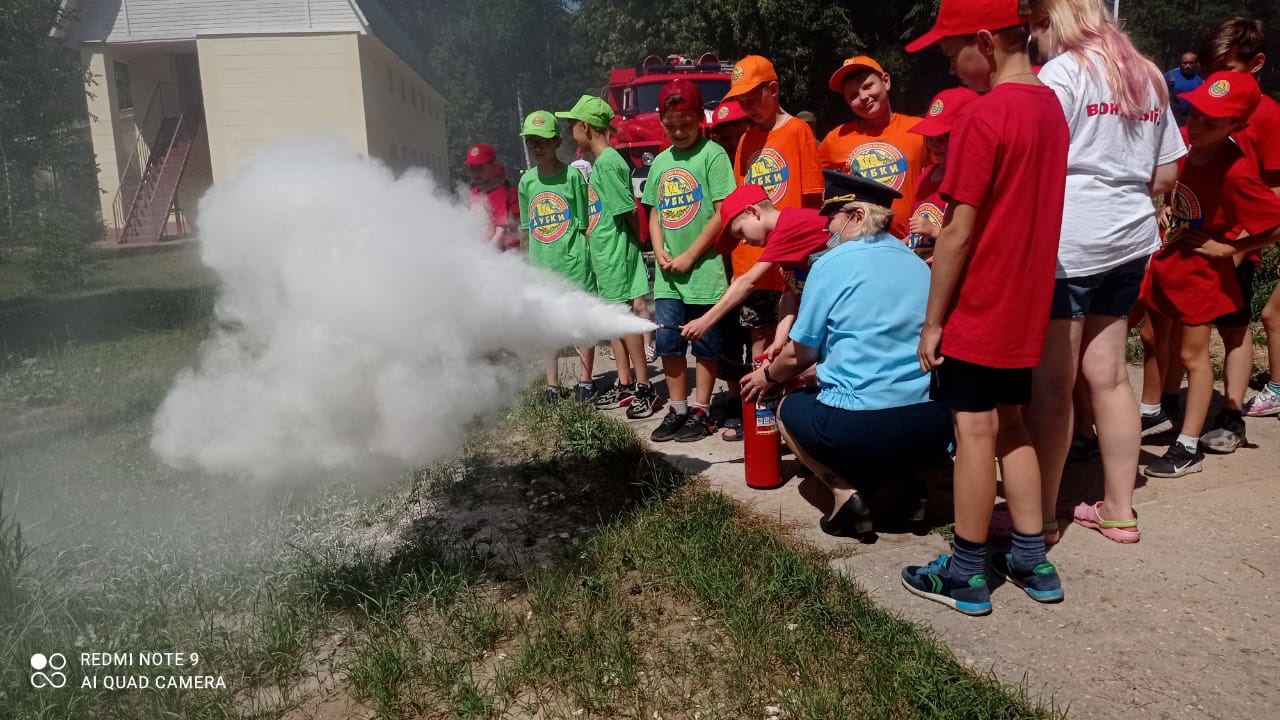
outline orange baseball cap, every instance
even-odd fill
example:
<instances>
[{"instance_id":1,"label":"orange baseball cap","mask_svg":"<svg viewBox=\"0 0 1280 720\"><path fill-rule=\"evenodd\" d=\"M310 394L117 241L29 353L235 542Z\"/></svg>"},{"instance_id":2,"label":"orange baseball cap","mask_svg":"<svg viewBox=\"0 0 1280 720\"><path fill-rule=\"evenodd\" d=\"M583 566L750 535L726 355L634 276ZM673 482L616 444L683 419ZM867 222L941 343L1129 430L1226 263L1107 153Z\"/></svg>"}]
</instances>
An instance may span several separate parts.
<instances>
[{"instance_id":1,"label":"orange baseball cap","mask_svg":"<svg viewBox=\"0 0 1280 720\"><path fill-rule=\"evenodd\" d=\"M748 55L735 64L731 73L731 86L724 99L736 97L751 91L764 82L777 81L777 75L773 64L767 59L758 55Z\"/></svg>"},{"instance_id":2,"label":"orange baseball cap","mask_svg":"<svg viewBox=\"0 0 1280 720\"><path fill-rule=\"evenodd\" d=\"M840 68L836 70L829 80L829 88L836 93L842 93L844 80L851 73L863 68L869 69L878 74L883 75L884 71L881 65L875 60L868 56L857 56L846 59Z\"/></svg>"}]
</instances>

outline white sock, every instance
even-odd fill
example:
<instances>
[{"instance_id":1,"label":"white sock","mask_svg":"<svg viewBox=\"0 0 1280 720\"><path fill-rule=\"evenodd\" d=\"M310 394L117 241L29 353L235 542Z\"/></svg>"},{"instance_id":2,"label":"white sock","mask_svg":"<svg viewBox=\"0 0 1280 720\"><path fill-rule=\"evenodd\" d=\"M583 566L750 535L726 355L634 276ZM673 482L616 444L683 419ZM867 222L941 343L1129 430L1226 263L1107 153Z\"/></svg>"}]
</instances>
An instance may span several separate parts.
<instances>
[{"instance_id":1,"label":"white sock","mask_svg":"<svg viewBox=\"0 0 1280 720\"><path fill-rule=\"evenodd\" d=\"M1177 442L1183 445L1188 451L1193 453L1197 451L1198 447L1199 437L1197 436L1194 437L1183 434L1178 435Z\"/></svg>"},{"instance_id":2,"label":"white sock","mask_svg":"<svg viewBox=\"0 0 1280 720\"><path fill-rule=\"evenodd\" d=\"M687 401L676 401L672 400L668 404L671 411L679 415L687 414L688 410L688 405Z\"/></svg>"},{"instance_id":3,"label":"white sock","mask_svg":"<svg viewBox=\"0 0 1280 720\"><path fill-rule=\"evenodd\" d=\"M1159 403L1153 404L1139 403L1140 415L1149 417L1157 415L1163 410Z\"/></svg>"},{"instance_id":4,"label":"white sock","mask_svg":"<svg viewBox=\"0 0 1280 720\"><path fill-rule=\"evenodd\" d=\"M710 404L703 404L695 402L691 404L694 409L699 409L705 412L709 412L710 408Z\"/></svg>"}]
</instances>

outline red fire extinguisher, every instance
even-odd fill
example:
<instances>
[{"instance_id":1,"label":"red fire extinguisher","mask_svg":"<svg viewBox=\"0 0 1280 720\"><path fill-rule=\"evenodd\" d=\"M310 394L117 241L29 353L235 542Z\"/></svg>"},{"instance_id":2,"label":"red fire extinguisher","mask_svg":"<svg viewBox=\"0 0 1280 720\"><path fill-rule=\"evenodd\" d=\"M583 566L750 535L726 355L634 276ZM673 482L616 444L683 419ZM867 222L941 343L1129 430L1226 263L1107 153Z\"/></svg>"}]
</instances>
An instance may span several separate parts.
<instances>
[{"instance_id":1,"label":"red fire extinguisher","mask_svg":"<svg viewBox=\"0 0 1280 720\"><path fill-rule=\"evenodd\" d=\"M779 487L783 484L780 471L781 439L778 431L776 414L780 394L776 388L768 388L753 402L743 399L743 430L746 485L756 489L771 489ZM769 356L761 355L754 359L754 368L758 370Z\"/></svg>"}]
</instances>

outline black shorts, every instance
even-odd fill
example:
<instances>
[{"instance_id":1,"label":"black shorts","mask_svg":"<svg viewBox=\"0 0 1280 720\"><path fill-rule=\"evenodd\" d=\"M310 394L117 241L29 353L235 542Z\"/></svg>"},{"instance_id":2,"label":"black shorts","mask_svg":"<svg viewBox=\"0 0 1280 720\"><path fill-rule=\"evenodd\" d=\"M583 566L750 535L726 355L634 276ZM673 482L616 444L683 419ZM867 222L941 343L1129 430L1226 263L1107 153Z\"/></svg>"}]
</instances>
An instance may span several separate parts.
<instances>
[{"instance_id":1,"label":"black shorts","mask_svg":"<svg viewBox=\"0 0 1280 720\"><path fill-rule=\"evenodd\" d=\"M1241 291L1244 304L1242 309L1216 318L1212 323L1220 328L1230 328L1247 327L1250 323L1254 282L1257 266L1246 257L1236 269L1236 276Z\"/></svg>"},{"instance_id":2,"label":"black shorts","mask_svg":"<svg viewBox=\"0 0 1280 720\"><path fill-rule=\"evenodd\" d=\"M1030 403L1032 394L1032 368L1005 369L988 367L951 358L945 358L944 362L932 371L930 397L946 404L952 411L969 412L984 412L993 410L1000 405L1026 405Z\"/></svg>"},{"instance_id":3,"label":"black shorts","mask_svg":"<svg viewBox=\"0 0 1280 720\"><path fill-rule=\"evenodd\" d=\"M778 411L778 417L793 440L813 458L865 492L881 484L900 481L904 474L942 464L947 458L947 450L953 439L951 415L943 404L931 401L885 409L856 411L833 407L819 402L817 388L812 388L792 393L785 397Z\"/></svg>"}]
</instances>

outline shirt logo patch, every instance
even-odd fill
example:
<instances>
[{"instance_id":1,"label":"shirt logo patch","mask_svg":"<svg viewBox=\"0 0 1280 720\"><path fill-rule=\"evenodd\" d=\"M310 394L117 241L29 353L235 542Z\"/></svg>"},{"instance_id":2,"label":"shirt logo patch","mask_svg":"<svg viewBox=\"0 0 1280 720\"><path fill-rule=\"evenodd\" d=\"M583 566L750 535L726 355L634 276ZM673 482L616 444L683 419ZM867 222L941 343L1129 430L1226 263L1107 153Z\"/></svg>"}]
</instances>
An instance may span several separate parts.
<instances>
[{"instance_id":1,"label":"shirt logo patch","mask_svg":"<svg viewBox=\"0 0 1280 720\"><path fill-rule=\"evenodd\" d=\"M729 113L729 109L727 106L723 106L718 109L716 115L717 119L723 120Z\"/></svg>"},{"instance_id":2,"label":"shirt logo patch","mask_svg":"<svg viewBox=\"0 0 1280 720\"><path fill-rule=\"evenodd\" d=\"M1207 92L1211 97L1218 98L1225 96L1230 92L1231 87L1230 82L1224 79L1221 79L1211 84Z\"/></svg>"},{"instance_id":3,"label":"shirt logo patch","mask_svg":"<svg viewBox=\"0 0 1280 720\"><path fill-rule=\"evenodd\" d=\"M686 169L678 167L667 170L661 177L658 198L658 206L661 216L661 222L664 229L673 230L682 228L693 222L699 211L703 197L703 189L692 174Z\"/></svg>"},{"instance_id":4,"label":"shirt logo patch","mask_svg":"<svg viewBox=\"0 0 1280 720\"><path fill-rule=\"evenodd\" d=\"M929 110L929 117L935 117L941 114L944 109L944 102L940 99L936 99L932 104Z\"/></svg>"},{"instance_id":5,"label":"shirt logo patch","mask_svg":"<svg viewBox=\"0 0 1280 720\"><path fill-rule=\"evenodd\" d=\"M588 185L589 219L587 231L588 236L593 233L598 223L602 208L602 202L594 187Z\"/></svg>"},{"instance_id":6,"label":"shirt logo patch","mask_svg":"<svg viewBox=\"0 0 1280 720\"><path fill-rule=\"evenodd\" d=\"M731 75L731 82L739 82L744 76L744 70L739 66L734 66Z\"/></svg>"},{"instance_id":7,"label":"shirt logo patch","mask_svg":"<svg viewBox=\"0 0 1280 720\"><path fill-rule=\"evenodd\" d=\"M545 123L545 117L541 115L537 115L531 119L531 124L536 127L542 127Z\"/></svg>"},{"instance_id":8,"label":"shirt logo patch","mask_svg":"<svg viewBox=\"0 0 1280 720\"><path fill-rule=\"evenodd\" d=\"M907 172L907 162L903 153L893 145L882 142L869 142L858 146L853 150L845 164L845 172L855 170L865 177L879 182L896 190L900 190L905 183Z\"/></svg>"},{"instance_id":9,"label":"shirt logo patch","mask_svg":"<svg viewBox=\"0 0 1280 720\"><path fill-rule=\"evenodd\" d=\"M571 208L564 197L556 193L543 191L534 196L530 203L529 221L530 232L534 239L544 244L551 244L562 238L569 230L573 220Z\"/></svg>"},{"instance_id":10,"label":"shirt logo patch","mask_svg":"<svg viewBox=\"0 0 1280 720\"><path fill-rule=\"evenodd\" d=\"M763 186L771 202L777 203L786 195L788 187L789 169L785 159L777 150L771 147L765 147L753 156L749 164L743 183Z\"/></svg>"},{"instance_id":11,"label":"shirt logo patch","mask_svg":"<svg viewBox=\"0 0 1280 720\"><path fill-rule=\"evenodd\" d=\"M937 205L930 202L924 202L919 205L913 213L912 217L921 217L932 225L941 228L945 212ZM908 247L923 257L929 255L935 244L933 240L917 233L911 233L906 240Z\"/></svg>"},{"instance_id":12,"label":"shirt logo patch","mask_svg":"<svg viewBox=\"0 0 1280 720\"><path fill-rule=\"evenodd\" d=\"M1168 231L1169 235L1178 229L1184 228L1199 229L1204 225L1204 218L1200 202L1194 192L1187 186L1179 181L1175 185L1171 198L1171 216Z\"/></svg>"}]
</instances>

